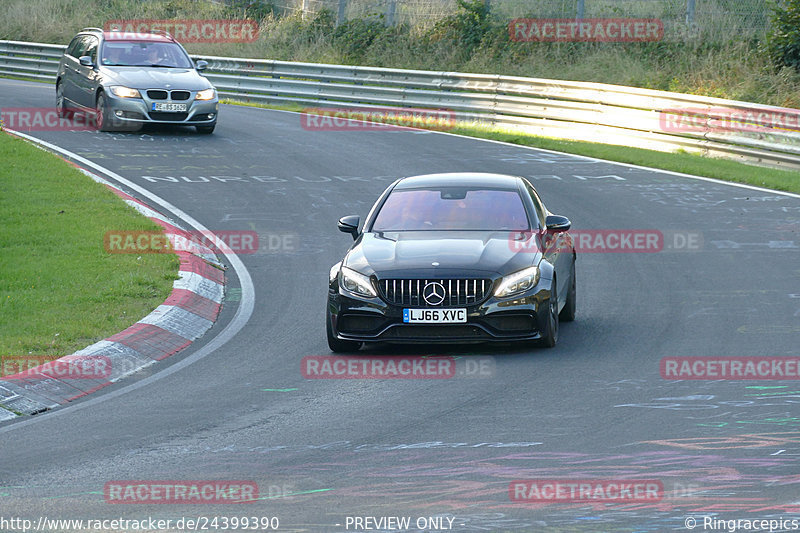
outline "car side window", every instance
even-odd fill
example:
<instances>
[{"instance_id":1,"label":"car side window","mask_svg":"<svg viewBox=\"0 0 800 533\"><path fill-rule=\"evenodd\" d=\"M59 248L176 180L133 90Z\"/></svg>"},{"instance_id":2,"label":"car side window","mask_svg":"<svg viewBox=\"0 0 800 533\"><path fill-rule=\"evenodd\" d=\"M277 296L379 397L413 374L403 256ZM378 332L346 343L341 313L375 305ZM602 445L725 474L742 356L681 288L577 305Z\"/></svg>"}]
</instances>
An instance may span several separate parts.
<instances>
[{"instance_id":1,"label":"car side window","mask_svg":"<svg viewBox=\"0 0 800 533\"><path fill-rule=\"evenodd\" d=\"M89 44L90 36L83 35L78 37L78 41L72 55L76 58L79 58L85 55L86 50Z\"/></svg>"},{"instance_id":2,"label":"car side window","mask_svg":"<svg viewBox=\"0 0 800 533\"><path fill-rule=\"evenodd\" d=\"M546 210L543 205L539 197L537 192L530 185L526 184L526 187L529 193L538 217L539 221L540 227L545 228Z\"/></svg>"},{"instance_id":3,"label":"car side window","mask_svg":"<svg viewBox=\"0 0 800 533\"><path fill-rule=\"evenodd\" d=\"M92 36L88 36L86 39L86 47L82 55L90 56L93 63L97 64L97 55L98 39Z\"/></svg>"},{"instance_id":4,"label":"car side window","mask_svg":"<svg viewBox=\"0 0 800 533\"><path fill-rule=\"evenodd\" d=\"M73 38L68 47L65 53L70 56L75 58L80 57L76 54L82 40L83 36L80 35Z\"/></svg>"}]
</instances>

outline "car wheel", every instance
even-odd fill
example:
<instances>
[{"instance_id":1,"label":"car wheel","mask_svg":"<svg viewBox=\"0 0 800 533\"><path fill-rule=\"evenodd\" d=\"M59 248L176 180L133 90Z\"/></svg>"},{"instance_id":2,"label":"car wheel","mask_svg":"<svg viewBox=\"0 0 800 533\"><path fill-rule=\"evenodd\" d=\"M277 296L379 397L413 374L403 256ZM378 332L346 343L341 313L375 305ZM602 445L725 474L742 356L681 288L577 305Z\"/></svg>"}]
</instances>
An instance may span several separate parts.
<instances>
[{"instance_id":1,"label":"car wheel","mask_svg":"<svg viewBox=\"0 0 800 533\"><path fill-rule=\"evenodd\" d=\"M573 261L571 278L568 290L567 300L564 307L559 315L559 320L567 322L575 320L576 310L576 281L575 262Z\"/></svg>"},{"instance_id":2,"label":"car wheel","mask_svg":"<svg viewBox=\"0 0 800 533\"><path fill-rule=\"evenodd\" d=\"M106 105L105 96L101 93L98 97L97 101L95 118L96 120L96 127L98 131L113 131L110 117L108 113L108 106Z\"/></svg>"},{"instance_id":3,"label":"car wheel","mask_svg":"<svg viewBox=\"0 0 800 533\"><path fill-rule=\"evenodd\" d=\"M330 350L336 353L349 352L353 352L357 351L361 348L362 344L361 342L353 341L347 341L336 338L333 334L331 323L331 316L329 311L326 317L326 322L327 340Z\"/></svg>"},{"instance_id":4,"label":"car wheel","mask_svg":"<svg viewBox=\"0 0 800 533\"><path fill-rule=\"evenodd\" d=\"M552 280L552 288L550 297L548 301L546 325L542 334L540 341L540 345L544 347L551 348L555 346L558 340L559 318L556 278Z\"/></svg>"},{"instance_id":5,"label":"car wheel","mask_svg":"<svg viewBox=\"0 0 800 533\"><path fill-rule=\"evenodd\" d=\"M212 134L215 128L215 124L211 124L213 125L195 126L198 133L203 134Z\"/></svg>"},{"instance_id":6,"label":"car wheel","mask_svg":"<svg viewBox=\"0 0 800 533\"><path fill-rule=\"evenodd\" d=\"M63 93L63 83L59 82L56 88L56 106L57 116L61 118L68 117L72 116L72 112L67 108L65 99Z\"/></svg>"}]
</instances>

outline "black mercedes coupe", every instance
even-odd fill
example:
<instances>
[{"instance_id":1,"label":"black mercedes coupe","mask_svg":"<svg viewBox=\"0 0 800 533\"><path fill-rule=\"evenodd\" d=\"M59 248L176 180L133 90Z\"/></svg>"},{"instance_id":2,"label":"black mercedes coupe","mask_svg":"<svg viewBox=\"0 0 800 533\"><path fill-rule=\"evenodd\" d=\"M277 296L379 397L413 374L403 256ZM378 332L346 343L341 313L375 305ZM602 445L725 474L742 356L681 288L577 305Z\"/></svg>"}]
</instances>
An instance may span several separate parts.
<instances>
[{"instance_id":1,"label":"black mercedes coupe","mask_svg":"<svg viewBox=\"0 0 800 533\"><path fill-rule=\"evenodd\" d=\"M330 269L326 325L329 348L335 352L354 352L367 342L422 343L462 343L534 341L549 348L557 344L559 321L574 320L576 309L576 252L569 232L570 220L547 211L534 187L525 178L499 174L477 173L447 173L415 176L397 180L386 189L373 206L362 225L358 215L345 216L338 221L339 230L352 234L355 241L342 260Z\"/></svg>"}]
</instances>

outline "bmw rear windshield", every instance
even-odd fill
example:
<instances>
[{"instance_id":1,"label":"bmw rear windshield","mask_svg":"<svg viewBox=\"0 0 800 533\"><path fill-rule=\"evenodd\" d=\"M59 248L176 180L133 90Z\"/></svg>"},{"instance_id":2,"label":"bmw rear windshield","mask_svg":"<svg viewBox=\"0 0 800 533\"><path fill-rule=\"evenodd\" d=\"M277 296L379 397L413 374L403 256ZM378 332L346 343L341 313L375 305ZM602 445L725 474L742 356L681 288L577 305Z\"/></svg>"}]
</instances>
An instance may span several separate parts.
<instances>
[{"instance_id":1,"label":"bmw rear windshield","mask_svg":"<svg viewBox=\"0 0 800 533\"><path fill-rule=\"evenodd\" d=\"M530 223L524 203L518 191L514 189L496 189L481 187L454 187L450 186L415 189L395 189L388 196L375 217L371 230L376 232L417 231L523 231L530 230Z\"/></svg>"}]
</instances>

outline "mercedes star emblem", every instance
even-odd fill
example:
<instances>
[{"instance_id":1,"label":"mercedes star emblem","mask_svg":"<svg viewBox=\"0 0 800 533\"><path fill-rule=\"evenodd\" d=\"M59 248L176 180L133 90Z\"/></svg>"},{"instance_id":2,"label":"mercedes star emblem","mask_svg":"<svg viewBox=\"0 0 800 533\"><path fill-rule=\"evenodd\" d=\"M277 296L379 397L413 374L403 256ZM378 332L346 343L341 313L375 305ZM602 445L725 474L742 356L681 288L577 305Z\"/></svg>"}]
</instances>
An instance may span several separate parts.
<instances>
[{"instance_id":1,"label":"mercedes star emblem","mask_svg":"<svg viewBox=\"0 0 800 533\"><path fill-rule=\"evenodd\" d=\"M423 289L423 298L427 304L434 306L440 305L445 300L445 288L440 282L428 282Z\"/></svg>"}]
</instances>

